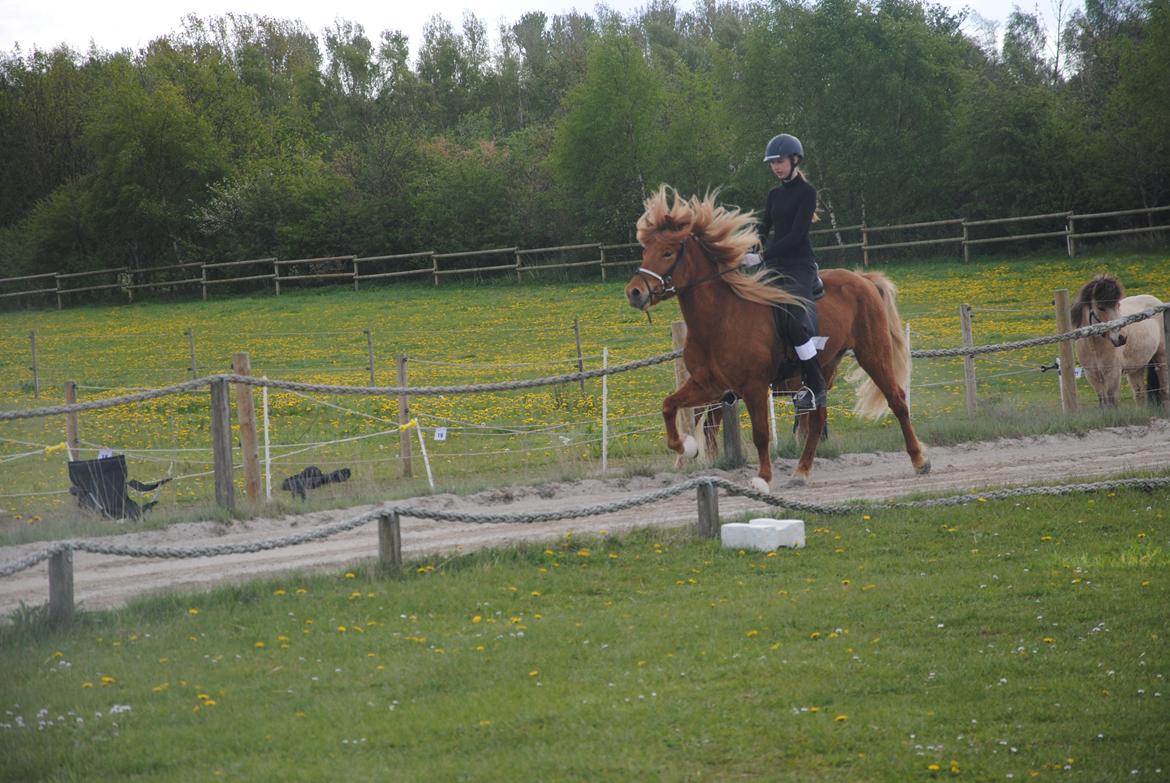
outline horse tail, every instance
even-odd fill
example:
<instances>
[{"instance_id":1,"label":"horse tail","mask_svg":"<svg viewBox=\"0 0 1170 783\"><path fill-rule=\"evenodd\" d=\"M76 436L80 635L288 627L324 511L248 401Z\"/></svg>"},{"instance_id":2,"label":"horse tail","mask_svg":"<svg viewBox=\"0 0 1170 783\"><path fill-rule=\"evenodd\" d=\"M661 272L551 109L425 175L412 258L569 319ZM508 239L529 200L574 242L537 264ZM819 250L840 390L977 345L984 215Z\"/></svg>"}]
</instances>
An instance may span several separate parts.
<instances>
[{"instance_id":1,"label":"horse tail","mask_svg":"<svg viewBox=\"0 0 1170 783\"><path fill-rule=\"evenodd\" d=\"M896 304L897 287L881 272L864 272L863 276L875 287L881 299L886 329L891 342L891 368L893 376L900 382L904 392L910 381L912 364L908 341L904 333L901 319ZM846 379L855 382L865 377L857 388L857 399L853 411L858 415L870 418L878 418L889 412L887 400L879 388L859 366Z\"/></svg>"},{"instance_id":2,"label":"horse tail","mask_svg":"<svg viewBox=\"0 0 1170 783\"><path fill-rule=\"evenodd\" d=\"M1161 407L1161 403L1165 390L1161 389L1160 381L1158 371L1157 355L1156 354L1146 366L1146 393L1149 404L1156 407Z\"/></svg>"}]
</instances>

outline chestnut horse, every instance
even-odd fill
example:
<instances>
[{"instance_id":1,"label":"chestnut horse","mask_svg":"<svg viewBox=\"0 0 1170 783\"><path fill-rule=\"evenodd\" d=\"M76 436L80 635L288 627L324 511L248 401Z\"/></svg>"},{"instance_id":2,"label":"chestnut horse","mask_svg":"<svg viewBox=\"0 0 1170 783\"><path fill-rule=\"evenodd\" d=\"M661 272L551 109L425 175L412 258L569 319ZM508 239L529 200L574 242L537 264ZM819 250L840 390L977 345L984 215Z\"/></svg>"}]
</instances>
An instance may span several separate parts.
<instances>
[{"instance_id":1,"label":"chestnut horse","mask_svg":"<svg viewBox=\"0 0 1170 783\"><path fill-rule=\"evenodd\" d=\"M1127 375L1135 401L1170 403L1170 388L1166 364L1167 350L1162 322L1165 313L1108 332L1104 335L1079 338L1075 344L1077 357L1103 408L1117 406L1122 374ZM1075 327L1115 320L1163 303L1152 295L1138 295L1123 297L1122 285L1112 276L1100 275L1082 287L1071 309L1071 320Z\"/></svg>"},{"instance_id":2,"label":"chestnut horse","mask_svg":"<svg viewBox=\"0 0 1170 783\"><path fill-rule=\"evenodd\" d=\"M766 492L773 476L769 452L768 394L770 382L796 376L795 354L778 337L771 306L778 304L804 304L800 298L767 283L768 271L745 273L741 268L743 255L758 243L754 215L715 205L715 194L684 199L664 186L645 201L645 212L637 222L637 237L643 248L642 265L624 289L629 305L643 311L676 295L688 330L682 357L691 377L662 403L668 448L689 457L697 453L697 443L689 435L684 443L676 426L676 412L681 408L705 405L732 391L744 400L751 421L753 442L759 454L759 472L752 485ZM817 303L819 331L829 339L819 358L827 383L831 387L840 361L850 349L868 378L858 389L857 413L875 418L891 410L899 421L912 465L919 474L929 472L930 464L912 426L904 389L909 378L910 358L896 306L894 286L883 274L828 270L822 274L826 293ZM826 419L826 409L807 414L805 447L789 484L804 484L811 473L815 453Z\"/></svg>"}]
</instances>

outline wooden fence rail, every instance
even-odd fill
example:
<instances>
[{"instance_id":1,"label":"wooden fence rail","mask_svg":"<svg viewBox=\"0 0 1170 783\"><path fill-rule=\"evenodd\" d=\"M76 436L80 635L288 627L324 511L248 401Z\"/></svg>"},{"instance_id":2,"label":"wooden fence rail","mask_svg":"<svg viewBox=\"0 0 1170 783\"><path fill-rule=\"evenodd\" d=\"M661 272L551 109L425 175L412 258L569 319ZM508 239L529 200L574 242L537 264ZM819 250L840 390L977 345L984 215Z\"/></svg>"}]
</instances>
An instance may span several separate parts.
<instances>
[{"instance_id":1,"label":"wooden fence rail","mask_svg":"<svg viewBox=\"0 0 1170 783\"><path fill-rule=\"evenodd\" d=\"M547 270L596 267L605 281L608 269L636 266L640 261L639 243L610 244L586 243L523 250L515 247L441 253L430 251L361 257L350 255L295 259L262 258L221 262L184 262L139 269L124 267L68 273L51 272L0 279L0 300L55 294L58 309L64 306L64 295L118 289L132 299L135 290L169 289L198 284L206 301L211 286L271 280L277 296L288 283L311 281L352 281L355 291L363 281L429 276L437 286L443 276L495 272L513 272L520 281L524 274ZM975 220L961 218L888 225L861 224L813 229L810 237L834 237L836 242L813 247L819 254L860 249L863 263L868 266L875 252L951 244L961 247L963 261L971 260L971 248L996 243L1064 238L1069 256L1076 256L1077 241L1170 231L1170 216L1156 223L1153 215L1170 212L1170 205L1146 208L1082 214L1064 212ZM1059 229L1038 227L1019 233L974 236L971 230L1056 220L1063 222ZM1124 227L1086 225L1092 221L1131 217L1145 214L1148 225ZM913 236L875 244L873 234L905 231L936 233L941 230L943 236ZM68 281L113 274L114 280L69 288ZM171 276L198 269L199 276ZM858 241L843 242L845 235L859 237ZM245 267L268 267L259 274ZM42 284L52 278L53 287Z\"/></svg>"}]
</instances>

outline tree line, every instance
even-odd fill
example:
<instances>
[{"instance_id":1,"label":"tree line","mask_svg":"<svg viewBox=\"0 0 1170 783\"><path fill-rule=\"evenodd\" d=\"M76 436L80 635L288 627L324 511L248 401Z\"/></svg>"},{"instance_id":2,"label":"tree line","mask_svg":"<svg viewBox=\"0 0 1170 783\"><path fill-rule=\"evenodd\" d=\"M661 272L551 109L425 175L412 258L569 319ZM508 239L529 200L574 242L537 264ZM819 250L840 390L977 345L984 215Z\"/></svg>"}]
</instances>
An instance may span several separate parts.
<instances>
[{"instance_id":1,"label":"tree line","mask_svg":"<svg viewBox=\"0 0 1170 783\"><path fill-rule=\"evenodd\" d=\"M757 209L773 182L760 157L767 139L782 130L798 135L807 147L807 172L822 194L822 211L840 225L1157 206L1170 202L1170 8L1166 0L1085 0L1084 9L1065 14L1056 0L1058 31L1050 41L1038 16L1017 10L999 26L922 0L699 1L688 11L669 0L655 0L628 18L599 6L596 15L528 13L490 37L484 21L467 12L458 27L438 15L426 25L412 61L410 43L399 30L370 35L357 23L339 20L317 35L298 21L242 14L186 19L139 51L13 50L0 59L0 276L271 256L284 258L629 241L644 196L665 181L686 194L719 187L723 201Z\"/></svg>"}]
</instances>

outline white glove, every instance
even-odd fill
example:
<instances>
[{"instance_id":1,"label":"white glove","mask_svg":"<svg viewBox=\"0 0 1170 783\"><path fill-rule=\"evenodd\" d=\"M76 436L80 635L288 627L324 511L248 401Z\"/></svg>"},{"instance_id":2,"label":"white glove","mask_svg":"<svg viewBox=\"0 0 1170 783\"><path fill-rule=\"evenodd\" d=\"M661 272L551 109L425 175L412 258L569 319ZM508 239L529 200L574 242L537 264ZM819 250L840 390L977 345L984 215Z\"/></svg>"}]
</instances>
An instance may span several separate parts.
<instances>
[{"instance_id":1,"label":"white glove","mask_svg":"<svg viewBox=\"0 0 1170 783\"><path fill-rule=\"evenodd\" d=\"M746 268L758 265L762 262L762 256L757 253L745 253L742 266Z\"/></svg>"}]
</instances>

